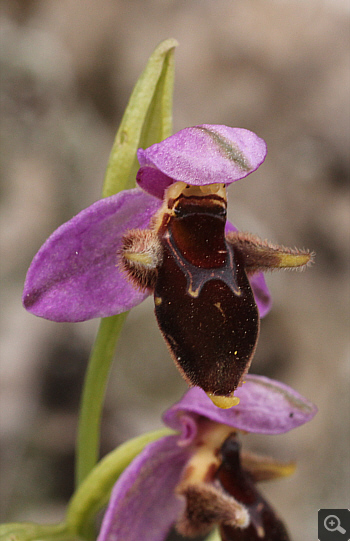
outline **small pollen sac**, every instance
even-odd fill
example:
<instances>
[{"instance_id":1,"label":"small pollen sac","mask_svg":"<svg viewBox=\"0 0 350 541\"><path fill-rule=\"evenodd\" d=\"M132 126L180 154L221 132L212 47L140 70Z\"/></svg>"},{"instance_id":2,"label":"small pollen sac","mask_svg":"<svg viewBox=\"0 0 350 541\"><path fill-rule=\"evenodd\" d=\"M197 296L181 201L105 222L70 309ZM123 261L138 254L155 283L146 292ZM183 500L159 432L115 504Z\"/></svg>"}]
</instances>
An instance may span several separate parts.
<instances>
[{"instance_id":1,"label":"small pollen sac","mask_svg":"<svg viewBox=\"0 0 350 541\"><path fill-rule=\"evenodd\" d=\"M182 192L186 189L187 184L181 181L177 181L179 182L175 182L169 186L166 190L164 197L164 200L167 201L171 199L175 199L180 196Z\"/></svg>"},{"instance_id":2,"label":"small pollen sac","mask_svg":"<svg viewBox=\"0 0 350 541\"><path fill-rule=\"evenodd\" d=\"M239 404L240 400L240 399L232 394L233 395L227 396L221 396L215 395L212 393L207 393L208 397L211 399L215 406L216 406L222 409L228 409Z\"/></svg>"},{"instance_id":3,"label":"small pollen sac","mask_svg":"<svg viewBox=\"0 0 350 541\"><path fill-rule=\"evenodd\" d=\"M222 184L216 183L218 184L212 184L201 186L199 188L203 195L206 195L219 193L220 195L224 194L224 198L226 199L226 195L225 186Z\"/></svg>"},{"instance_id":4,"label":"small pollen sac","mask_svg":"<svg viewBox=\"0 0 350 541\"><path fill-rule=\"evenodd\" d=\"M217 195L222 198L226 201L227 197L225 184L220 183L204 185L197 186L195 185L186 184L183 182L179 181L172 184L166 191L165 200L173 200L177 199L180 195L184 195L186 197L190 197L194 196L199 197L214 195Z\"/></svg>"}]
</instances>

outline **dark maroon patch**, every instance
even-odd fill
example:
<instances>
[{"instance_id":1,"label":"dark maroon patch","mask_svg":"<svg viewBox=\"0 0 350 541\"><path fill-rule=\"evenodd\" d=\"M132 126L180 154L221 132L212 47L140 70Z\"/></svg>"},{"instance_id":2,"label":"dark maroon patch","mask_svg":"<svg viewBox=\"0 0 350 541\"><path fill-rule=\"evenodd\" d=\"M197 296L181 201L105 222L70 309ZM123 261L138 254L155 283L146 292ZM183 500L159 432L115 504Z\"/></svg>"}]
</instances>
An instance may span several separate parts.
<instances>
[{"instance_id":1,"label":"dark maroon patch","mask_svg":"<svg viewBox=\"0 0 350 541\"><path fill-rule=\"evenodd\" d=\"M225 491L235 498L238 502L245 506L248 510L250 518L250 525L246 528L242 529L228 526L221 526L220 531L223 541L289 541L290 539L286 529L283 523L269 504L261 495L257 489L251 475L241 467L240 456L240 445L235 437L229 436L221 448L222 462L217 473L217 478Z\"/></svg>"},{"instance_id":2,"label":"dark maroon patch","mask_svg":"<svg viewBox=\"0 0 350 541\"><path fill-rule=\"evenodd\" d=\"M201 198L181 196L175 208L175 214L160 227L159 236L163 251L163 261L159 268L155 289L155 311L158 323L175 361L190 384L202 387L205 391L218 395L227 395L235 390L250 363L257 341L259 329L259 319L257 306L244 267L242 257L239 251L225 240L225 229L226 215L224 203L214 196Z\"/></svg>"}]
</instances>

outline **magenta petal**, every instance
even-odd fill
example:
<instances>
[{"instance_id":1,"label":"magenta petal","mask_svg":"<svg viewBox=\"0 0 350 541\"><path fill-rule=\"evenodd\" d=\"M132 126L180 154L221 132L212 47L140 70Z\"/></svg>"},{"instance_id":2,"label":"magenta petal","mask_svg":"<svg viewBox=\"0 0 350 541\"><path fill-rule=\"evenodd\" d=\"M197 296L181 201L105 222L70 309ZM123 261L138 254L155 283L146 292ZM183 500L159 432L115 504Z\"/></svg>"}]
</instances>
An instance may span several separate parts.
<instances>
[{"instance_id":1,"label":"magenta petal","mask_svg":"<svg viewBox=\"0 0 350 541\"><path fill-rule=\"evenodd\" d=\"M259 311L260 318L262 318L270 311L272 304L272 300L270 292L266 283L264 275L261 271L251 276L249 276L249 280L254 294L255 301L258 307Z\"/></svg>"},{"instance_id":2,"label":"magenta petal","mask_svg":"<svg viewBox=\"0 0 350 541\"><path fill-rule=\"evenodd\" d=\"M183 469L190 455L189 449L177 446L178 436L167 436L148 445L133 461L124 471L114 487L97 541L163 541L175 521L181 512L184 503L175 496L175 488L179 481Z\"/></svg>"},{"instance_id":3,"label":"magenta petal","mask_svg":"<svg viewBox=\"0 0 350 541\"><path fill-rule=\"evenodd\" d=\"M271 295L262 272L259 272L249 277L250 284L252 288L254 295L255 301L258 307L259 311L260 318L262 318L270 311L272 304L272 300ZM226 221L225 233L232 231L239 231L230 221Z\"/></svg>"},{"instance_id":4,"label":"magenta petal","mask_svg":"<svg viewBox=\"0 0 350 541\"><path fill-rule=\"evenodd\" d=\"M152 166L146 165L139 168L137 175L137 182L140 186L143 189L154 196L160 199L163 199L165 190L175 181L163 173L159 170ZM141 152L147 152L140 149L138 152L139 161L141 158Z\"/></svg>"},{"instance_id":5,"label":"magenta petal","mask_svg":"<svg viewBox=\"0 0 350 541\"><path fill-rule=\"evenodd\" d=\"M28 271L24 288L23 301L25 308L34 314L57 322L68 321L82 321L93 318L110 316L123 312L140 303L147 295L136 290L125 277L118 267L118 252L121 246L121 239L126 230L134 228L144 228L148 226L150 219L162 203L158 200L137 188L97 201L57 229L44 244L34 258Z\"/></svg>"},{"instance_id":6,"label":"magenta petal","mask_svg":"<svg viewBox=\"0 0 350 541\"><path fill-rule=\"evenodd\" d=\"M245 177L259 167L264 160L267 152L265 142L252 132L245 129L227 127L223 125L204 125L183 129L167 139L144 150L140 149L137 154L141 167L137 176L138 184L147 192L159 198L163 197L164 187L169 184L169 179L176 181L182 181L192 185L204 185L218 183L228 184Z\"/></svg>"},{"instance_id":7,"label":"magenta petal","mask_svg":"<svg viewBox=\"0 0 350 541\"><path fill-rule=\"evenodd\" d=\"M204 416L216 422L228 425L241 430L254 433L273 434L284 433L305 423L313 418L317 411L317 407L290 387L274 380L261 376L247 374L245 383L234 394L240 398L240 404L229 409L221 409L215 406L203 390L197 387L190 389L179 402L169 409L163 416L164 422L173 429L181 430L181 415L190 413Z\"/></svg>"}]
</instances>

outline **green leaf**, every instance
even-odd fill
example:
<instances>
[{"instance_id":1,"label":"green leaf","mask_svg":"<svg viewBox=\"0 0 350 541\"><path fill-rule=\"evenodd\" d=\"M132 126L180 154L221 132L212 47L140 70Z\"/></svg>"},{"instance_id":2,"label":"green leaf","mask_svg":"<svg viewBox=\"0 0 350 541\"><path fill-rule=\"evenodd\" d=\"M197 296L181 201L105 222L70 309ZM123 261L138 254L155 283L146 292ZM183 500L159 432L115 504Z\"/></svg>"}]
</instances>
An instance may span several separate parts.
<instances>
[{"instance_id":1,"label":"green leaf","mask_svg":"<svg viewBox=\"0 0 350 541\"><path fill-rule=\"evenodd\" d=\"M69 531L88 538L95 515L108 502L112 488L120 475L130 463L144 448L148 444L165 436L175 434L172 430L165 428L154 432L147 433L126 442L104 457L95 467L80 486L73 496L69 505L66 519Z\"/></svg>"},{"instance_id":2,"label":"green leaf","mask_svg":"<svg viewBox=\"0 0 350 541\"><path fill-rule=\"evenodd\" d=\"M109 375L118 339L127 315L127 313L123 313L118 315L102 319L100 323L98 331L90 357L85 378L80 408L77 441L76 469L75 474L77 487L81 483L95 465L98 459L99 451L100 429L103 405Z\"/></svg>"},{"instance_id":3,"label":"green leaf","mask_svg":"<svg viewBox=\"0 0 350 541\"><path fill-rule=\"evenodd\" d=\"M172 102L174 71L174 49L178 43L173 39L167 39L159 44L149 59L146 67L135 86L126 109L112 149L106 173L103 190L103 197L109 196L134 185L137 168L136 150L140 147L158 142L171 135L172 121Z\"/></svg>"}]
</instances>

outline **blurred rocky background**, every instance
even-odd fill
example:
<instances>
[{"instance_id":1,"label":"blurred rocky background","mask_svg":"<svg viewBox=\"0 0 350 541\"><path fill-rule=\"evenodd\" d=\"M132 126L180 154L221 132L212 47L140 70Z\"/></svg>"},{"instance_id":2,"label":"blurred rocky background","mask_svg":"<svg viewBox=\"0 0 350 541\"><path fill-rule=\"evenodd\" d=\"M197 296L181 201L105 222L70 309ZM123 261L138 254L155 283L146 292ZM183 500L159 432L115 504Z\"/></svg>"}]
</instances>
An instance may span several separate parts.
<instances>
[{"instance_id":1,"label":"blurred rocky background","mask_svg":"<svg viewBox=\"0 0 350 541\"><path fill-rule=\"evenodd\" d=\"M133 86L156 44L167 37L177 38L174 130L204 122L249 128L265 139L269 150L267 161L255 174L230 187L230 217L238 227L286 245L307 247L316 252L316 264L304 273L278 272L267 277L275 300L272 312L263 322L261 336L252 371L274 377L294 387L318 405L320 411L313 422L286 435L271 437L245 436L245 447L299 463L294 477L263 485L263 490L286 521L295 541L315 541L318 508L347 508L349 499L349 292L348 283L349 257L349 3L338 0L1 0L1 291L1 441L2 447L1 496L2 520L58 521L64 517L65 504L73 489L74 449L79 399L89 351L99 322L56 324L29 315L21 306L21 291L27 267L43 241L57 226L99 198L106 164L118 124ZM102 450L104 454L126 439L161 426L160 413L187 389L170 359L153 317L152 303L150 299L130 313L117 352L104 412Z\"/></svg>"}]
</instances>

